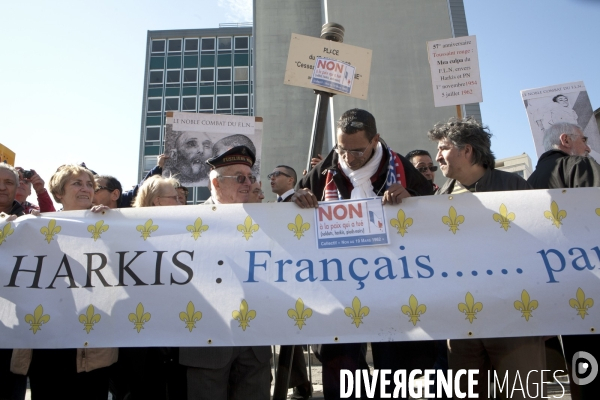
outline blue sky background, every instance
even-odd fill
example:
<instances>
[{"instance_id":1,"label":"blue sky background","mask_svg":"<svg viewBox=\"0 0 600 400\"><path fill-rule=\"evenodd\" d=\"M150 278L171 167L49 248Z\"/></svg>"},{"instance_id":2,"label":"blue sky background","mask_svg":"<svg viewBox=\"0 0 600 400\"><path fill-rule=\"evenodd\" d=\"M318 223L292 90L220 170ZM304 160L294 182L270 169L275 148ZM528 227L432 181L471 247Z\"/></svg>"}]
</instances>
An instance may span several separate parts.
<instances>
[{"instance_id":1,"label":"blue sky background","mask_svg":"<svg viewBox=\"0 0 600 400\"><path fill-rule=\"evenodd\" d=\"M16 165L36 169L47 182L55 168L64 163L85 161L89 167L99 172L116 176L126 188L136 183L142 103L146 33L150 30L218 27L219 23L252 21L252 0L144 0L128 1L106 0L99 2L31 0L27 2L5 2L0 17L0 31L4 47L0 65L0 109L3 113L0 142L16 152ZM600 0L464 0L469 33L477 36L484 101L481 105L483 119L495 135L492 148L499 159L527 152L536 164L536 158L527 118L520 96L520 90L582 80L586 86L594 109L600 107L600 81L598 77L600 24Z\"/></svg>"}]
</instances>

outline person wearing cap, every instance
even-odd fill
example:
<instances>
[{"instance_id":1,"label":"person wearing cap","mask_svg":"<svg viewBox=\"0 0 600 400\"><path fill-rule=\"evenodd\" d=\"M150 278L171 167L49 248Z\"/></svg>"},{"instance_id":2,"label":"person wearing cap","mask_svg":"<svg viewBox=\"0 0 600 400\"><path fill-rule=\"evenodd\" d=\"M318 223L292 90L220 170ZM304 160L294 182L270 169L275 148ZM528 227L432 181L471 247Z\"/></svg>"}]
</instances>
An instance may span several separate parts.
<instances>
[{"instance_id":1,"label":"person wearing cap","mask_svg":"<svg viewBox=\"0 0 600 400\"><path fill-rule=\"evenodd\" d=\"M270 366L271 350L270 346L240 346L236 347L194 347L180 348L180 364L187 367L188 400L239 400L246 399L268 400L270 396ZM252 171L256 156L247 146L236 146L206 161L210 168L209 178L211 186L211 197L203 204L231 204L248 202L251 184L257 181Z\"/></svg>"}]
</instances>

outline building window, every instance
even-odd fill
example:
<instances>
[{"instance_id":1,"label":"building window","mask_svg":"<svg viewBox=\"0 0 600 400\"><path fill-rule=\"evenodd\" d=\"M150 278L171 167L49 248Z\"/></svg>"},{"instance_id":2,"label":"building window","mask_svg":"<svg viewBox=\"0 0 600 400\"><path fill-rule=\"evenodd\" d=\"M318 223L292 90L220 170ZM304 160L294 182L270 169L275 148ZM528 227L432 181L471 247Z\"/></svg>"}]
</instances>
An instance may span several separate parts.
<instances>
[{"instance_id":1,"label":"building window","mask_svg":"<svg viewBox=\"0 0 600 400\"><path fill-rule=\"evenodd\" d=\"M150 71L149 78L149 84L161 84L163 83L163 79L164 71L162 70L153 70L155 71Z\"/></svg>"},{"instance_id":2,"label":"building window","mask_svg":"<svg viewBox=\"0 0 600 400\"><path fill-rule=\"evenodd\" d=\"M248 37L235 37L235 50L247 50L248 48Z\"/></svg>"},{"instance_id":3,"label":"building window","mask_svg":"<svg viewBox=\"0 0 600 400\"><path fill-rule=\"evenodd\" d=\"M221 51L231 50L232 46L232 38L230 37L219 37L218 40L218 50Z\"/></svg>"},{"instance_id":4,"label":"building window","mask_svg":"<svg viewBox=\"0 0 600 400\"><path fill-rule=\"evenodd\" d=\"M229 95L218 95L217 98L217 108L218 110L229 109L231 108L231 96Z\"/></svg>"},{"instance_id":5,"label":"building window","mask_svg":"<svg viewBox=\"0 0 600 400\"><path fill-rule=\"evenodd\" d=\"M160 141L160 127L147 127L146 130L146 140L147 142Z\"/></svg>"},{"instance_id":6,"label":"building window","mask_svg":"<svg viewBox=\"0 0 600 400\"><path fill-rule=\"evenodd\" d=\"M217 75L217 80L218 82L222 82L231 81L231 68L227 67L225 68L218 68Z\"/></svg>"},{"instance_id":7,"label":"building window","mask_svg":"<svg viewBox=\"0 0 600 400\"><path fill-rule=\"evenodd\" d=\"M213 103L214 105L214 97L212 96L200 96L199 99L199 110L202 111L208 111L212 112L214 108Z\"/></svg>"},{"instance_id":8,"label":"building window","mask_svg":"<svg viewBox=\"0 0 600 400\"><path fill-rule=\"evenodd\" d=\"M193 97L183 97L182 100L182 111L191 111L195 112L196 110L196 98L195 96Z\"/></svg>"},{"instance_id":9,"label":"building window","mask_svg":"<svg viewBox=\"0 0 600 400\"><path fill-rule=\"evenodd\" d=\"M204 51L213 51L214 53L215 47L215 38L202 38L201 41L201 50Z\"/></svg>"},{"instance_id":10,"label":"building window","mask_svg":"<svg viewBox=\"0 0 600 400\"><path fill-rule=\"evenodd\" d=\"M201 83L202 82L214 82L214 69L212 68L204 68L206 69L201 69L200 76Z\"/></svg>"},{"instance_id":11,"label":"building window","mask_svg":"<svg viewBox=\"0 0 600 400\"><path fill-rule=\"evenodd\" d=\"M180 39L169 39L168 42L168 52L181 52L182 44L182 40Z\"/></svg>"},{"instance_id":12,"label":"building window","mask_svg":"<svg viewBox=\"0 0 600 400\"><path fill-rule=\"evenodd\" d=\"M179 70L168 70L167 73L167 83L180 83L180 77L181 71Z\"/></svg>"},{"instance_id":13,"label":"building window","mask_svg":"<svg viewBox=\"0 0 600 400\"><path fill-rule=\"evenodd\" d=\"M198 39L196 38L190 39L192 38L186 38L185 41L185 50L186 52L193 51L198 51Z\"/></svg>"},{"instance_id":14,"label":"building window","mask_svg":"<svg viewBox=\"0 0 600 400\"><path fill-rule=\"evenodd\" d=\"M144 163L143 168L144 166L144 171L149 171L157 165L157 157L155 156L145 156L144 159Z\"/></svg>"},{"instance_id":15,"label":"building window","mask_svg":"<svg viewBox=\"0 0 600 400\"><path fill-rule=\"evenodd\" d=\"M237 109L247 109L248 107L248 95L235 95L234 98L234 108Z\"/></svg>"},{"instance_id":16,"label":"building window","mask_svg":"<svg viewBox=\"0 0 600 400\"><path fill-rule=\"evenodd\" d=\"M184 77L183 82L186 83L193 83L197 82L198 69L187 69L185 70L184 71Z\"/></svg>"},{"instance_id":17,"label":"building window","mask_svg":"<svg viewBox=\"0 0 600 400\"><path fill-rule=\"evenodd\" d=\"M169 98L165 98L165 111L179 111L179 97L171 97Z\"/></svg>"},{"instance_id":18,"label":"building window","mask_svg":"<svg viewBox=\"0 0 600 400\"><path fill-rule=\"evenodd\" d=\"M249 79L249 71L248 67L235 67L234 70L234 80L237 81L248 81Z\"/></svg>"},{"instance_id":19,"label":"building window","mask_svg":"<svg viewBox=\"0 0 600 400\"><path fill-rule=\"evenodd\" d=\"M149 98L148 101L147 113L156 112L160 112L162 107L162 98Z\"/></svg>"},{"instance_id":20,"label":"building window","mask_svg":"<svg viewBox=\"0 0 600 400\"><path fill-rule=\"evenodd\" d=\"M165 49L165 40L152 40L151 48L151 52L154 53L164 53Z\"/></svg>"}]
</instances>

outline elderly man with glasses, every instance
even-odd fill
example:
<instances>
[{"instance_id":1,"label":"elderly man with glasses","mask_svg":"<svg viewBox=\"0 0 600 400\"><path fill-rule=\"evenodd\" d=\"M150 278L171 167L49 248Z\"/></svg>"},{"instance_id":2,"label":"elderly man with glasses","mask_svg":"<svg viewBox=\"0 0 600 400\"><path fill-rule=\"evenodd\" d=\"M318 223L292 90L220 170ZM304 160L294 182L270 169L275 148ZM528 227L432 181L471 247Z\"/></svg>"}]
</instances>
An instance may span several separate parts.
<instances>
[{"instance_id":1,"label":"elderly man with glasses","mask_svg":"<svg viewBox=\"0 0 600 400\"><path fill-rule=\"evenodd\" d=\"M180 364L187 366L188 400L240 400L245 399L268 400L270 396L270 366L271 350L270 346L240 346L236 347L222 347L180 348ZM247 203L249 199L250 187L256 180L251 169L255 161L255 154L247 146L236 146L206 161L210 168L211 197L203 204L224 204Z\"/></svg>"},{"instance_id":2,"label":"elderly man with glasses","mask_svg":"<svg viewBox=\"0 0 600 400\"><path fill-rule=\"evenodd\" d=\"M414 167L407 159L393 151L380 139L374 116L365 110L351 109L343 114L337 122L337 146L299 182L292 200L302 208L318 207L318 201L331 201L345 199L363 199L382 195L382 204L398 204L406 197L433 194L432 185ZM340 399L340 369L354 370L366 368L366 343L322 344L315 349L322 363L323 387L325 399ZM375 369L406 370L431 368L436 345L432 342L380 342L371 344Z\"/></svg>"}]
</instances>

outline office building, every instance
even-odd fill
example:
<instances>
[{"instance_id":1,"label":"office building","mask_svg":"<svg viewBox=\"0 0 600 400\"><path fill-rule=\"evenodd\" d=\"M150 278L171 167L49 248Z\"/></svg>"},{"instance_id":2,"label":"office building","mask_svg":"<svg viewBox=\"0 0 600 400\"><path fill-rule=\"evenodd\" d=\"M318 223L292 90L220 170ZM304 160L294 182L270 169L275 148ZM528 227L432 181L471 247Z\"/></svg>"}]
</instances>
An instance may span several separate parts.
<instances>
[{"instance_id":1,"label":"office building","mask_svg":"<svg viewBox=\"0 0 600 400\"><path fill-rule=\"evenodd\" d=\"M251 26L244 24L221 24L219 28L209 29L148 31L147 42L140 141L140 155L138 173L139 180L156 164L157 157L164 149L166 111L178 111L243 115L249 116L254 115L253 108L252 50L253 43ZM188 198L188 203L196 203L209 197L208 190L204 188L194 188Z\"/></svg>"}]
</instances>

